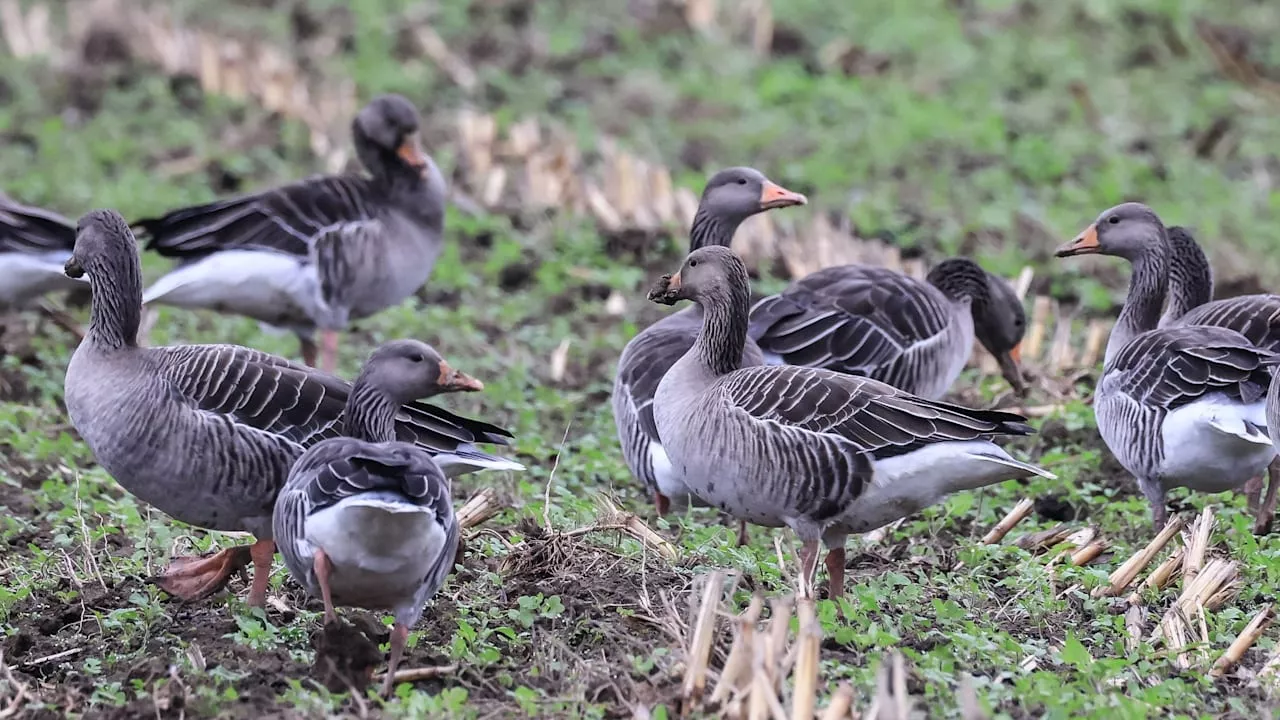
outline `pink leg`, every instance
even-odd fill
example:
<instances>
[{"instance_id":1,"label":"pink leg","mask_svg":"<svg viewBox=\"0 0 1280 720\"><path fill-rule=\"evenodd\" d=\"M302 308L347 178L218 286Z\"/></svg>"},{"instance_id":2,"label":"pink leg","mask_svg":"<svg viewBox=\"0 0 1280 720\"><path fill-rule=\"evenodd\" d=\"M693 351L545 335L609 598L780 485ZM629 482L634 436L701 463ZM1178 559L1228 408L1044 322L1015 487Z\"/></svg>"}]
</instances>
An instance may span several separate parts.
<instances>
[{"instance_id":1,"label":"pink leg","mask_svg":"<svg viewBox=\"0 0 1280 720\"><path fill-rule=\"evenodd\" d=\"M828 598L834 600L843 597L844 589L845 551L844 547L830 549L826 558L826 565L829 577Z\"/></svg>"},{"instance_id":2,"label":"pink leg","mask_svg":"<svg viewBox=\"0 0 1280 720\"><path fill-rule=\"evenodd\" d=\"M247 602L250 607L265 607L267 592L275 551L275 543L271 540L259 540L249 547L249 551L254 567L254 573Z\"/></svg>"},{"instance_id":3,"label":"pink leg","mask_svg":"<svg viewBox=\"0 0 1280 720\"><path fill-rule=\"evenodd\" d=\"M314 341L310 339L299 337L301 353L304 363L312 367L317 367L318 347Z\"/></svg>"},{"instance_id":4,"label":"pink leg","mask_svg":"<svg viewBox=\"0 0 1280 720\"><path fill-rule=\"evenodd\" d=\"M800 568L802 588L801 597L813 597L814 584L816 580L816 571L818 555L818 541L814 540L803 543L800 553Z\"/></svg>"},{"instance_id":5,"label":"pink leg","mask_svg":"<svg viewBox=\"0 0 1280 720\"><path fill-rule=\"evenodd\" d=\"M749 538L746 520L740 520L737 537L737 546L740 547L747 545L749 541Z\"/></svg>"},{"instance_id":6,"label":"pink leg","mask_svg":"<svg viewBox=\"0 0 1280 720\"><path fill-rule=\"evenodd\" d=\"M338 346L338 331L326 330L321 332L321 342L322 340L320 369L332 373L336 371Z\"/></svg>"},{"instance_id":7,"label":"pink leg","mask_svg":"<svg viewBox=\"0 0 1280 720\"><path fill-rule=\"evenodd\" d=\"M1280 458L1276 458L1270 465L1267 476L1268 480L1266 495L1258 511L1255 521L1255 534L1264 535L1269 533L1273 522L1277 504L1277 492L1280 488Z\"/></svg>"},{"instance_id":8,"label":"pink leg","mask_svg":"<svg viewBox=\"0 0 1280 720\"><path fill-rule=\"evenodd\" d=\"M664 495L659 492L654 492L654 501L658 516L661 517L665 516L669 512L670 506L670 500Z\"/></svg>"},{"instance_id":9,"label":"pink leg","mask_svg":"<svg viewBox=\"0 0 1280 720\"><path fill-rule=\"evenodd\" d=\"M1263 479L1261 475L1250 478L1248 482L1243 486L1242 490L1246 497L1248 512L1252 515L1257 515L1260 505L1260 501L1262 493Z\"/></svg>"},{"instance_id":10,"label":"pink leg","mask_svg":"<svg viewBox=\"0 0 1280 720\"><path fill-rule=\"evenodd\" d=\"M394 679L396 670L402 657L409 631L406 626L398 622L393 627L390 640L390 654L387 673L382 692L385 697L389 697L392 693L395 683Z\"/></svg>"},{"instance_id":11,"label":"pink leg","mask_svg":"<svg viewBox=\"0 0 1280 720\"><path fill-rule=\"evenodd\" d=\"M332 569L332 564L324 551L319 549L314 553L313 568L320 586L325 609L325 624L336 623L337 619L335 610L332 601L329 580Z\"/></svg>"}]
</instances>

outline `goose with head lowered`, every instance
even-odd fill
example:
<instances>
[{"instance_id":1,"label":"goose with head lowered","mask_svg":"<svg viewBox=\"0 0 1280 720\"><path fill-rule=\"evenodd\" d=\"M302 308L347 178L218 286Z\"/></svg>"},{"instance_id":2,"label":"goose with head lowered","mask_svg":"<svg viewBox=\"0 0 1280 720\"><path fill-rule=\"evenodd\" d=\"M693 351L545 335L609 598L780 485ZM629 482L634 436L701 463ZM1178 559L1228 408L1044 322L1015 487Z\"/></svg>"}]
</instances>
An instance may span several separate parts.
<instances>
[{"instance_id":1,"label":"goose with head lowered","mask_svg":"<svg viewBox=\"0 0 1280 720\"><path fill-rule=\"evenodd\" d=\"M653 497L659 515L666 515L672 502L683 505L690 499L688 491L676 478L653 419L653 399L660 380L673 364L692 347L702 324L702 310L695 306L668 315L639 333L625 346L618 363L611 400L615 423L624 458L629 468ZM710 178L703 192L690 230L690 251L707 246L728 246L739 225L750 216L770 210L806 204L804 195L784 189L753 168L735 167L719 171ZM747 342L742 349L741 364L758 365L764 361L759 349L753 342Z\"/></svg>"},{"instance_id":2,"label":"goose with head lowered","mask_svg":"<svg viewBox=\"0 0 1280 720\"><path fill-rule=\"evenodd\" d=\"M922 397L936 399L944 395L962 371L971 354L975 337L997 359L1003 376L1019 395L1027 390L1018 363L1018 351L1025 329L1025 310L1007 282L987 272L969 258L946 259L931 269L925 281L885 267L854 265L828 267L799 279L780 294L761 299L751 310L750 337L761 347L767 363L819 367L859 376L869 377Z\"/></svg>"},{"instance_id":3,"label":"goose with head lowered","mask_svg":"<svg viewBox=\"0 0 1280 720\"><path fill-rule=\"evenodd\" d=\"M420 147L418 111L400 95L378 96L356 115L352 130L356 154L371 175L322 176L257 193L182 209L134 223L150 237L146 248L183 262L145 290L144 303L208 309L250 317L266 324L293 330L300 337L305 362L317 365L314 330L322 331L319 366L330 373L335 369L339 332L352 320L362 319L405 300L427 281L441 249L447 185L439 169Z\"/></svg>"},{"instance_id":4,"label":"goose with head lowered","mask_svg":"<svg viewBox=\"0 0 1280 720\"><path fill-rule=\"evenodd\" d=\"M650 299L667 305L689 299L703 308L702 327L694 344L660 380L654 403L655 422L676 477L698 497L746 521L770 527L789 526L802 541L801 571L810 588L816 569L819 542L826 544L830 596L843 593L844 543L849 534L870 531L936 503L949 494L1013 479L1053 474L1013 458L991 440L996 436L1034 433L1021 416L1006 412L975 410L921 398L872 379L816 368L781 365L743 367L741 358L748 327L749 282L743 262L726 248L714 246L693 251L675 275L663 277L650 293Z\"/></svg>"},{"instance_id":5,"label":"goose with head lowered","mask_svg":"<svg viewBox=\"0 0 1280 720\"><path fill-rule=\"evenodd\" d=\"M425 602L440 589L453 566L459 542L459 526L453 510L450 481L427 450L396 439L395 417L401 405L455 389L441 384L449 366L431 346L414 340L396 340L380 346L370 355L347 398L342 437L330 438L308 448L295 463L273 513L274 538L292 577L312 595L323 598L326 623L336 622L335 604L393 611L395 619L383 695L390 695L410 628L422 617Z\"/></svg>"},{"instance_id":6,"label":"goose with head lowered","mask_svg":"<svg viewBox=\"0 0 1280 720\"><path fill-rule=\"evenodd\" d=\"M352 385L333 375L269 354L234 345L188 345L140 348L135 341L141 312L141 274L136 241L122 218L112 210L99 210L81 217L74 251L65 268L69 276L87 276L92 288L91 318L86 336L72 357L65 376L65 402L72 423L105 470L134 496L180 521L211 530L250 532L258 541L202 558L177 558L156 582L168 592L188 600L203 597L221 588L232 574L252 561L255 568L248 603L260 607L265 600L273 553L272 508L294 462L308 447L339 434ZM395 423L396 438L423 447L450 476L485 469L524 469L519 463L482 452L475 443L507 444L510 433L494 425L457 416L429 404L414 403L398 407ZM444 390L477 390L479 383L441 363L438 382Z\"/></svg>"},{"instance_id":7,"label":"goose with head lowered","mask_svg":"<svg viewBox=\"0 0 1280 720\"><path fill-rule=\"evenodd\" d=\"M1092 253L1119 256L1131 262L1133 274L1125 304L1108 340L1102 373L1095 392L1094 407L1100 434L1119 462L1135 477L1152 510L1153 521L1157 530L1167 522L1166 493L1177 486L1211 493L1240 489L1268 470L1276 456L1266 425L1265 395L1270 375L1263 362L1274 353L1229 325L1191 323L1198 308L1159 328L1170 276L1170 244L1165 226L1150 208L1139 203L1125 203L1106 210L1077 237L1057 250L1059 258ZM1272 466L1272 485L1278 478Z\"/></svg>"}]
</instances>

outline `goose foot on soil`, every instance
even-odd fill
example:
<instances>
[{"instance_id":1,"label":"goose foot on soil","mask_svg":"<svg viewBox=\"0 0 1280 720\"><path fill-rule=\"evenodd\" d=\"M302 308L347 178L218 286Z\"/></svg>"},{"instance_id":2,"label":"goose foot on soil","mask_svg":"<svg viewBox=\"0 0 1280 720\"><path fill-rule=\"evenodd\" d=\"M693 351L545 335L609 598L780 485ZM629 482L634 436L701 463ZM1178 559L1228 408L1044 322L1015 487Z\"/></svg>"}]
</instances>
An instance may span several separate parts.
<instances>
[{"instance_id":1,"label":"goose foot on soil","mask_svg":"<svg viewBox=\"0 0 1280 720\"><path fill-rule=\"evenodd\" d=\"M264 607L274 548L272 540L259 540L253 544L228 548L210 556L176 556L162 574L152 579L154 583L169 594L187 601L193 601L203 599L224 588L232 576L252 563L254 570L248 603L252 607Z\"/></svg>"}]
</instances>

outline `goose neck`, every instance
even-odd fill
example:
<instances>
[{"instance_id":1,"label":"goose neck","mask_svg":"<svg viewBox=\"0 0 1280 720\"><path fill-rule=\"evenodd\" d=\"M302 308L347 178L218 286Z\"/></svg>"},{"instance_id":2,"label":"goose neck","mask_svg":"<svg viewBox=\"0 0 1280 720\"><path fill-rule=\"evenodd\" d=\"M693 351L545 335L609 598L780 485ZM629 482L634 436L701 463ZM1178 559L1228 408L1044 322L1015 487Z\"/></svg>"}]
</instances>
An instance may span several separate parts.
<instances>
[{"instance_id":1,"label":"goose neck","mask_svg":"<svg viewBox=\"0 0 1280 720\"><path fill-rule=\"evenodd\" d=\"M1132 259L1132 277L1125 303L1109 339L1104 362L1109 363L1116 353L1138 334L1156 328L1159 323L1168 286L1169 262L1166 244L1162 236L1161 242L1150 245Z\"/></svg>"},{"instance_id":2,"label":"goose neck","mask_svg":"<svg viewBox=\"0 0 1280 720\"><path fill-rule=\"evenodd\" d=\"M401 405L390 398L387 394L365 379L362 374L355 383L346 403L344 415L344 431L347 436L372 443L391 442L395 440L395 416Z\"/></svg>"},{"instance_id":3,"label":"goose neck","mask_svg":"<svg viewBox=\"0 0 1280 720\"><path fill-rule=\"evenodd\" d=\"M92 295L89 326L86 332L86 340L103 349L115 350L135 346L140 323L142 290L141 270L136 255L123 254L100 259L95 265L87 269Z\"/></svg>"},{"instance_id":4,"label":"goose neck","mask_svg":"<svg viewBox=\"0 0 1280 720\"><path fill-rule=\"evenodd\" d=\"M705 247L714 245L726 247L730 247L734 235L741 221L729 218L719 213L709 210L700 204L691 225L689 252Z\"/></svg>"},{"instance_id":5,"label":"goose neck","mask_svg":"<svg viewBox=\"0 0 1280 720\"><path fill-rule=\"evenodd\" d=\"M702 328L697 338L693 351L702 363L717 376L729 373L740 368L748 330L748 319L749 291L744 287L733 286L698 299L702 312Z\"/></svg>"}]
</instances>

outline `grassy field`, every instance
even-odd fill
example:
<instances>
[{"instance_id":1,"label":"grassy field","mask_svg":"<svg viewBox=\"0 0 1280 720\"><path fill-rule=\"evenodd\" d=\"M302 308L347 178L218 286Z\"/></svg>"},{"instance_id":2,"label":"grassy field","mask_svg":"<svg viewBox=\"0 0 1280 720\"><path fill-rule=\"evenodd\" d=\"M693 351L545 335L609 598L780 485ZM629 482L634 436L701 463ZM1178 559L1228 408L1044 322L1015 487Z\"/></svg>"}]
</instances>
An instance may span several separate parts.
<instances>
[{"instance_id":1,"label":"grassy field","mask_svg":"<svg viewBox=\"0 0 1280 720\"><path fill-rule=\"evenodd\" d=\"M439 126L465 105L492 112L504 123L530 114L561 124L591 154L606 136L672 168L677 183L696 189L715 168L748 163L814 201L805 211L847 215L860 237L882 237L934 260L960 251L1009 276L1028 263L1037 269L1035 290L1102 315L1114 311L1124 279L1114 261L1053 263L1051 250L1116 201L1141 198L1168 221L1197 229L1225 289L1278 286L1280 99L1280 6L1265 0L1073 0L1061 3L961 0L773 3L773 41L759 54L724 2L711 32L693 32L671 1L480 0L422 5L401 0L177 2L177 15L201 29L270 41L306 57L323 76L354 78L362 100L384 90L405 93ZM240 582L224 599L182 606L145 582L175 549L204 549L244 541L176 525L130 498L101 470L70 427L60 402L71 337L28 314L5 318L0 344L0 717L565 717L676 716L685 655L663 599L683 612L713 567L742 574L730 606L744 608L753 590L774 596L791 591L793 570L778 563L771 533L755 528L750 546L735 549L729 521L703 510L660 521L622 463L607 403L615 361L627 338L666 311L642 300L650 281L679 267L683 234L637 246L574 216L469 215L450 210L447 250L420 298L361 323L342 350L342 372L351 376L374 343L401 336L425 339L487 388L442 404L511 428L526 474L469 476L455 485L459 502L483 486L495 488L508 508L467 540L467 556L412 635L406 666L457 664L457 672L401 690L389 704L327 691L310 679L319 611L277 567L268 612L246 609ZM1210 555L1239 561L1238 596L1197 620L1187 668L1162 644L1126 646L1125 601L1089 594L1151 536L1145 501L1099 441L1087 401L1094 375L1083 374L1078 394L1035 423L1042 432L1013 446L1060 476L961 495L908 520L875 545L852 546L848 600L818 603L823 635L820 696L847 680L865 709L884 653L894 647L905 654L913 703L929 717L960 717L956 689L963 673L973 676L979 706L989 717L1272 717L1280 703L1255 677L1277 645L1272 629L1227 677L1211 680L1206 669L1280 586L1280 543L1253 536L1239 496L1172 496L1185 516L1209 504L1220 513ZM131 219L320 172L302 127L247 104L211 95L127 56L128 36L84 61L78 48L59 60L0 56L0 190L75 217L92 207L115 207ZM986 546L977 541L1021 496L1036 499L1036 512L1014 533L1091 525L1113 546L1093 564L1068 568L1009 543ZM151 342L237 342L293 357L297 343L242 319L164 310ZM476 72L477 86L466 91L405 43L404 28L425 21ZM618 531L585 531L601 518L601 494L641 516L680 550L672 562ZM1205 19L1259 78L1250 85L1224 75L1196 28ZM969 371L954 390L958 400L987 404L1002 386ZM1151 633L1177 593L1146 592L1145 632ZM348 610L344 616L386 639L382 618ZM789 280L765 271L754 290L772 292ZM610 312L605 300L616 291L628 301L623 316ZM563 373L553 373L552 357L569 340ZM457 148L429 148L450 169ZM149 279L165 270L161 258L144 258ZM1034 392L1029 406L1054 400Z\"/></svg>"}]
</instances>

